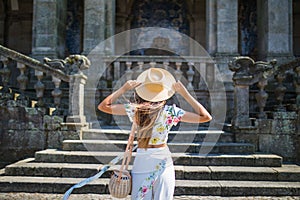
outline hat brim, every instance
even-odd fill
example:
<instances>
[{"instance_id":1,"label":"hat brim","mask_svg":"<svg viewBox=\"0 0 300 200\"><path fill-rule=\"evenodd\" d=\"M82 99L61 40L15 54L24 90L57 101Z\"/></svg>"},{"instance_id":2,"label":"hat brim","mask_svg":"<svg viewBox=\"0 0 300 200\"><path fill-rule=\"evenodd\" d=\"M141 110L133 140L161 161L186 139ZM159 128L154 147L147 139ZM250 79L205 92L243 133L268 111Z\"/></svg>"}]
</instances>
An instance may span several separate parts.
<instances>
[{"instance_id":1,"label":"hat brim","mask_svg":"<svg viewBox=\"0 0 300 200\"><path fill-rule=\"evenodd\" d=\"M175 94L175 90L173 88L173 84L177 82L176 81L172 74L166 70L159 68L164 74L165 76L163 82L163 89L159 92L154 92L149 90L146 86L145 79L147 75L147 70L143 72L137 77L137 81L142 83L141 85L136 88L135 89L138 96L147 101L154 102L162 101L166 100L170 98Z\"/></svg>"}]
</instances>

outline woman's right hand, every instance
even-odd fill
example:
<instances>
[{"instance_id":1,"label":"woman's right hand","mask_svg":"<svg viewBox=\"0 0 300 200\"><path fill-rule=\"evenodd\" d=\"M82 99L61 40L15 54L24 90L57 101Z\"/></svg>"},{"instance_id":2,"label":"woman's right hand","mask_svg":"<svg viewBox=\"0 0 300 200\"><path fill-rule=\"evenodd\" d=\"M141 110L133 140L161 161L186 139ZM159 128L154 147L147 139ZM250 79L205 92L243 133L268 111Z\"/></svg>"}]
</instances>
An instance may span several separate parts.
<instances>
[{"instance_id":1,"label":"woman's right hand","mask_svg":"<svg viewBox=\"0 0 300 200\"><path fill-rule=\"evenodd\" d=\"M122 87L122 88L124 91L125 92L129 90L131 90L135 88L141 84L142 83L135 80L129 80L127 81L126 81Z\"/></svg>"}]
</instances>

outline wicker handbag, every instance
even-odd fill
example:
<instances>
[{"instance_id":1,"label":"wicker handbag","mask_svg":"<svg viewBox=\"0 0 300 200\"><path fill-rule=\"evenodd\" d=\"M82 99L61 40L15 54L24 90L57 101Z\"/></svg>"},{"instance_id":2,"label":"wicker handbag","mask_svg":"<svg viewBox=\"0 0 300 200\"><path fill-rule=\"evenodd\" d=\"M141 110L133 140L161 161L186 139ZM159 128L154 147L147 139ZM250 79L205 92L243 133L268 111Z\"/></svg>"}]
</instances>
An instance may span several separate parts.
<instances>
[{"instance_id":1,"label":"wicker handbag","mask_svg":"<svg viewBox=\"0 0 300 200\"><path fill-rule=\"evenodd\" d=\"M125 198L131 192L132 182L130 173L128 170L128 165L131 159L132 154L132 150L136 126L134 122L132 125L131 131L126 148L120 170L114 170L114 171L110 179L108 187L111 195L116 198Z\"/></svg>"}]
</instances>

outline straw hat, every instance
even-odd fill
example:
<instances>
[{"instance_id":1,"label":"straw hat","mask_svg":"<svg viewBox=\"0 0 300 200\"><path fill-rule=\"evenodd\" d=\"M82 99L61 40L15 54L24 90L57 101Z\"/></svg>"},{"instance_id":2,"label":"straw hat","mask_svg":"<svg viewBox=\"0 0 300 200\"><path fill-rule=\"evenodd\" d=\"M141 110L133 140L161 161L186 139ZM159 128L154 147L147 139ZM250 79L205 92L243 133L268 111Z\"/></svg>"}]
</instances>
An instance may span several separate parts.
<instances>
[{"instance_id":1,"label":"straw hat","mask_svg":"<svg viewBox=\"0 0 300 200\"><path fill-rule=\"evenodd\" d=\"M156 102L166 100L173 96L175 92L172 85L177 82L171 73L163 69L159 68L151 68L143 72L137 77L137 81L142 83L141 85L136 88L136 93L143 99L152 102Z\"/></svg>"}]
</instances>

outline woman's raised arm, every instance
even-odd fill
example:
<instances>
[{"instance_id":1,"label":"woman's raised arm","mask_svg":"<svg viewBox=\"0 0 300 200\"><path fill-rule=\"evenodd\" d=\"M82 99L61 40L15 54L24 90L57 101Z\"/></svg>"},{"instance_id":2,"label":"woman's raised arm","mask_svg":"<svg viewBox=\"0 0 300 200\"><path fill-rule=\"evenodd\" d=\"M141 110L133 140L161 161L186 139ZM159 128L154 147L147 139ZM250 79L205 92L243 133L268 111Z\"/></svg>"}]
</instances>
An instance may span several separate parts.
<instances>
[{"instance_id":1,"label":"woman's raised arm","mask_svg":"<svg viewBox=\"0 0 300 200\"><path fill-rule=\"evenodd\" d=\"M124 83L124 85L114 92L108 96L98 105L98 109L104 112L109 114L120 115L126 115L126 112L123 104L113 104L117 99L129 90L133 89L139 85L141 84L135 80L128 80L128 81Z\"/></svg>"},{"instance_id":2,"label":"woman's raised arm","mask_svg":"<svg viewBox=\"0 0 300 200\"><path fill-rule=\"evenodd\" d=\"M181 121L185 122L194 123L201 123L210 121L212 118L212 117L206 109L190 94L183 84L179 81L173 85L173 86L176 92L180 94L192 107L194 109L195 113L191 112L186 112L182 117Z\"/></svg>"}]
</instances>

